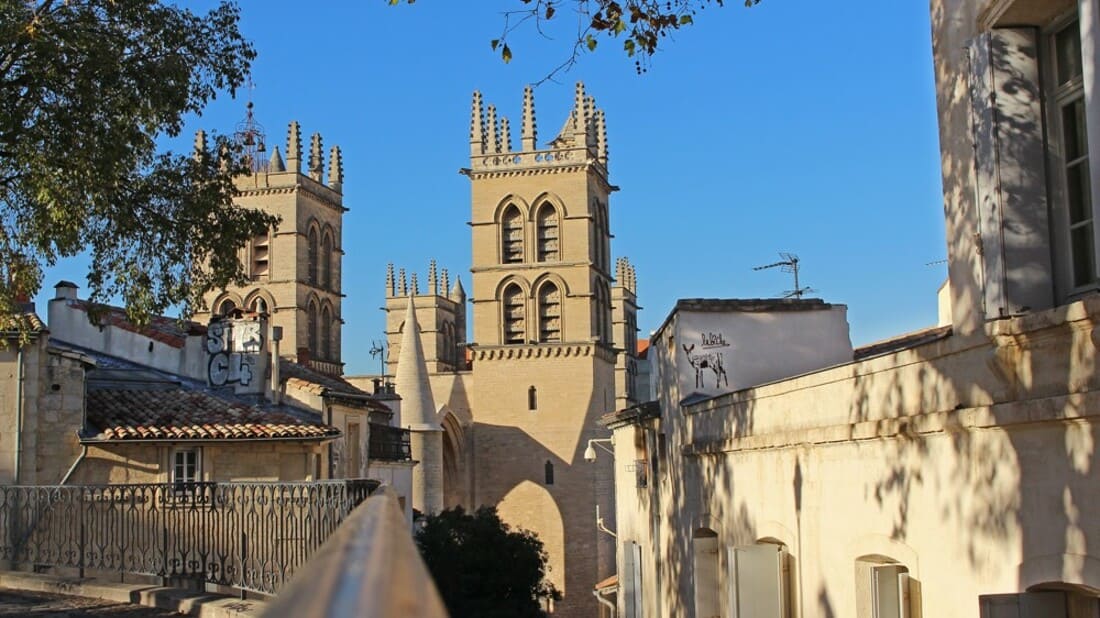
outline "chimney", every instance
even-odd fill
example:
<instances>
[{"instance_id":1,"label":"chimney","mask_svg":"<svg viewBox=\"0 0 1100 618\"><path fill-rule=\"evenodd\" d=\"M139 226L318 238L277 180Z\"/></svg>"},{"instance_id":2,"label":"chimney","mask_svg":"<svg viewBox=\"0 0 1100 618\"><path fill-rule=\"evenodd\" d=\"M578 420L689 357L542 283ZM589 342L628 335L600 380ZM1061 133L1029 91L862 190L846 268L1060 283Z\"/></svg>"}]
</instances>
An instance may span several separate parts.
<instances>
[{"instance_id":1,"label":"chimney","mask_svg":"<svg viewBox=\"0 0 1100 618\"><path fill-rule=\"evenodd\" d=\"M78 287L75 283L65 280L63 280L55 285L55 299L72 299L74 300L78 298L77 292Z\"/></svg>"}]
</instances>

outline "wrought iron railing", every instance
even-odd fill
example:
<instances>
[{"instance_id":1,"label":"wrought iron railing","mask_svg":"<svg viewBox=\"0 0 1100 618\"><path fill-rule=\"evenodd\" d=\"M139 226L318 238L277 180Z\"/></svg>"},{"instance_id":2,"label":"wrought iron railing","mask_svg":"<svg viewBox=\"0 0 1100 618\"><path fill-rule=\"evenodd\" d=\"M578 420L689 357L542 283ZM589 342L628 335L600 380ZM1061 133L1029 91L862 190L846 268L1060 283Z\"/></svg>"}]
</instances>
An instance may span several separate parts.
<instances>
[{"instance_id":1,"label":"wrought iron railing","mask_svg":"<svg viewBox=\"0 0 1100 618\"><path fill-rule=\"evenodd\" d=\"M91 570L158 576L168 581L218 584L268 594L276 593L358 504L365 500L377 483L368 479L293 483L231 483L139 484L91 486L16 486L0 488L0 558L12 568L50 567Z\"/></svg>"},{"instance_id":2,"label":"wrought iron railing","mask_svg":"<svg viewBox=\"0 0 1100 618\"><path fill-rule=\"evenodd\" d=\"M404 461L411 459L410 432L406 429L375 423L370 423L369 454L369 459L374 460Z\"/></svg>"}]
</instances>

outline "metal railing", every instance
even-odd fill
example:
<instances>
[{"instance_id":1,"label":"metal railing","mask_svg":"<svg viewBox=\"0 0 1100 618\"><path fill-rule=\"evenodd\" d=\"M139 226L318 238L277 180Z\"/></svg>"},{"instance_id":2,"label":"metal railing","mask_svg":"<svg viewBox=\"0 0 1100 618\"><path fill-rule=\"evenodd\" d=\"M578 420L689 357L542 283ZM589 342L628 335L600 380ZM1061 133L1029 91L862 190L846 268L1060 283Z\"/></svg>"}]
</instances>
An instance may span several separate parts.
<instances>
[{"instance_id":1,"label":"metal railing","mask_svg":"<svg viewBox=\"0 0 1100 618\"><path fill-rule=\"evenodd\" d=\"M12 486L0 488L0 558L12 568L55 567L77 569L82 578L87 570L159 576L167 583L185 581L222 585L269 594L276 593L378 483L367 479L292 483L229 483L137 484L93 486Z\"/></svg>"},{"instance_id":2,"label":"metal railing","mask_svg":"<svg viewBox=\"0 0 1100 618\"><path fill-rule=\"evenodd\" d=\"M374 460L404 461L411 459L410 433L408 429L390 426L378 423L370 423L369 451L368 458Z\"/></svg>"}]
</instances>

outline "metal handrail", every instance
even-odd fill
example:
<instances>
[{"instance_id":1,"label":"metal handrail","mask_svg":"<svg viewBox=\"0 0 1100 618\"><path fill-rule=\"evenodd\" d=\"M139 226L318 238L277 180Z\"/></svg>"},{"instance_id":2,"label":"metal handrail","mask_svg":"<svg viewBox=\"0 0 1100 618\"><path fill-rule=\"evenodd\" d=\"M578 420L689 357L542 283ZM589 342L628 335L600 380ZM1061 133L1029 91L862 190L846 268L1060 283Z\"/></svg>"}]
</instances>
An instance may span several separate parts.
<instances>
[{"instance_id":1,"label":"metal handrail","mask_svg":"<svg viewBox=\"0 0 1100 618\"><path fill-rule=\"evenodd\" d=\"M265 618L296 618L300 616L382 618L397 616L414 616L424 618L440 618L448 616L437 589L413 542L408 522L404 518L395 492L384 485L357 508L296 575L285 591L270 603L264 614Z\"/></svg>"}]
</instances>

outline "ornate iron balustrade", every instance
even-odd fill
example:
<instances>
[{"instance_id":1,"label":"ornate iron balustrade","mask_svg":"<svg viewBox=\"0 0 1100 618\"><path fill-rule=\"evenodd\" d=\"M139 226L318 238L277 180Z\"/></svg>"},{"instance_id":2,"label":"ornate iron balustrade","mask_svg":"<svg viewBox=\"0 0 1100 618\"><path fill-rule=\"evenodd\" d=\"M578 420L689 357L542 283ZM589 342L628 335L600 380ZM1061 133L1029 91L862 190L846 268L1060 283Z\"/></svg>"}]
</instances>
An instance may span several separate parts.
<instances>
[{"instance_id":1,"label":"ornate iron balustrade","mask_svg":"<svg viewBox=\"0 0 1100 618\"><path fill-rule=\"evenodd\" d=\"M101 486L12 486L0 488L0 558L13 567L55 567L91 570L158 576L167 580L192 580L274 595L378 483L371 480L345 480L295 483L219 483L107 485Z\"/></svg>"},{"instance_id":2,"label":"ornate iron balustrade","mask_svg":"<svg viewBox=\"0 0 1100 618\"><path fill-rule=\"evenodd\" d=\"M377 423L370 423L369 451L368 455L369 459L396 461L411 460L410 431L399 427L393 427Z\"/></svg>"}]
</instances>

